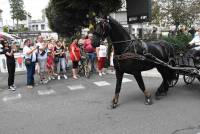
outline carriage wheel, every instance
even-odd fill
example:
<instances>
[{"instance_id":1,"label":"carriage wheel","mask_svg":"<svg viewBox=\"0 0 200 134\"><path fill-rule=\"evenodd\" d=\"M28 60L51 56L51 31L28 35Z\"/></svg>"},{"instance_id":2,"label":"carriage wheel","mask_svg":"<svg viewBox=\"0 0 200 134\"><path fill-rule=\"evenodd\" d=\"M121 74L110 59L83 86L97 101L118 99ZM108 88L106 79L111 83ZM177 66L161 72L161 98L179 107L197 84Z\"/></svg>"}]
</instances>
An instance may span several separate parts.
<instances>
[{"instance_id":1,"label":"carriage wheel","mask_svg":"<svg viewBox=\"0 0 200 134\"><path fill-rule=\"evenodd\" d=\"M173 87L177 84L179 77L179 73L176 73L176 76L174 80L173 78L173 80L169 82L169 87Z\"/></svg>"},{"instance_id":2,"label":"carriage wheel","mask_svg":"<svg viewBox=\"0 0 200 134\"><path fill-rule=\"evenodd\" d=\"M196 78L200 81L200 77Z\"/></svg>"},{"instance_id":3,"label":"carriage wheel","mask_svg":"<svg viewBox=\"0 0 200 134\"><path fill-rule=\"evenodd\" d=\"M169 86L170 87L174 87L177 83L179 78L179 74L177 70L176 72L175 76L176 74L175 79L171 80L173 81L168 82ZM172 58L169 62L169 66L170 64L173 68L176 64L175 62Z\"/></svg>"},{"instance_id":4,"label":"carriage wheel","mask_svg":"<svg viewBox=\"0 0 200 134\"><path fill-rule=\"evenodd\" d=\"M184 75L183 80L184 78L184 82L187 84L190 84L194 81L195 77L196 76L192 76Z\"/></svg>"}]
</instances>

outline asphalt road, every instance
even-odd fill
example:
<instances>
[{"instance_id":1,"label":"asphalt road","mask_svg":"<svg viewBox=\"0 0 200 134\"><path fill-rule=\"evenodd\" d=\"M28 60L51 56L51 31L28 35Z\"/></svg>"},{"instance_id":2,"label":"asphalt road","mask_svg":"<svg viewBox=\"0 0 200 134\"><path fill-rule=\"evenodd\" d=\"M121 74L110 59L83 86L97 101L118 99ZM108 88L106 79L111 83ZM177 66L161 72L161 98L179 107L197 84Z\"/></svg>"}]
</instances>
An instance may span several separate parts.
<instances>
[{"instance_id":1,"label":"asphalt road","mask_svg":"<svg viewBox=\"0 0 200 134\"><path fill-rule=\"evenodd\" d=\"M132 76L125 75L119 102L121 104L114 110L110 108L110 102L114 94L115 82L115 75L106 75L101 78L94 74L90 79L82 78L76 81L70 78L68 80L52 81L46 85L40 85L31 90L26 88L21 81L26 78L23 74L16 77L16 81L19 83L17 91L13 92L2 88L6 86L5 82L4 84L0 83L0 107L0 134L200 134L200 90L199 86L200 84L197 80L191 85L185 85L181 79L176 87L171 89L166 97L159 101L154 99L154 104L150 106L144 105L144 97L137 84ZM161 82L161 79L157 77L145 77L144 80L147 88L152 92L153 96L157 88Z\"/></svg>"}]
</instances>

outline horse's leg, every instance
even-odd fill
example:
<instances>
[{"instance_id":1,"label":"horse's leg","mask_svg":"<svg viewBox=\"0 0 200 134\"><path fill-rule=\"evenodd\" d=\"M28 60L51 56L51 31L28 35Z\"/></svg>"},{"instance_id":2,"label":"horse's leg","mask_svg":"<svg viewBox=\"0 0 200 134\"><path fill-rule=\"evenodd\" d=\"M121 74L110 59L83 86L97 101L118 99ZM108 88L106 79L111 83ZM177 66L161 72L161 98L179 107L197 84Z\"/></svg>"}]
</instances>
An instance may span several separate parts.
<instances>
[{"instance_id":1,"label":"horse's leg","mask_svg":"<svg viewBox=\"0 0 200 134\"><path fill-rule=\"evenodd\" d=\"M145 104L147 105L151 105L152 104L151 93L150 92L146 90L143 79L141 73L142 72L138 72L140 73L134 74L134 76L140 88L144 94L145 96Z\"/></svg>"},{"instance_id":2,"label":"horse's leg","mask_svg":"<svg viewBox=\"0 0 200 134\"><path fill-rule=\"evenodd\" d=\"M118 70L116 70L116 76L117 80L116 85L115 94L112 101L112 108L116 108L118 103L119 96L120 90L121 92L121 87L123 76L124 73Z\"/></svg>"},{"instance_id":3,"label":"horse's leg","mask_svg":"<svg viewBox=\"0 0 200 134\"><path fill-rule=\"evenodd\" d=\"M164 68L158 68L158 70L160 73L163 79L163 80L160 86L157 90L155 94L156 98L156 99L160 99L160 97L165 96L167 95L168 87L169 89L168 78L168 72L167 74L168 70Z\"/></svg>"}]
</instances>

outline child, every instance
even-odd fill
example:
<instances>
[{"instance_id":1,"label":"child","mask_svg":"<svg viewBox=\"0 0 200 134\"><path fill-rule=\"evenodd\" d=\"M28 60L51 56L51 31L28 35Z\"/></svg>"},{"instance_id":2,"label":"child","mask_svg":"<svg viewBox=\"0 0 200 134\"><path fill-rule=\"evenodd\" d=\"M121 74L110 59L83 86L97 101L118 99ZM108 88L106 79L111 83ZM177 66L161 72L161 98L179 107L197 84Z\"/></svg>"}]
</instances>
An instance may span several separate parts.
<instances>
[{"instance_id":1,"label":"child","mask_svg":"<svg viewBox=\"0 0 200 134\"><path fill-rule=\"evenodd\" d=\"M103 76L101 75L106 73L103 71L103 69L105 64L107 53L107 45L106 47L105 42L101 42L101 45L100 46L96 48L96 50L98 61L98 66L99 76Z\"/></svg>"},{"instance_id":2,"label":"child","mask_svg":"<svg viewBox=\"0 0 200 134\"><path fill-rule=\"evenodd\" d=\"M49 80L54 79L55 79L53 75L54 75L54 59L52 51L49 51L48 53L47 62L46 67L47 65L48 76Z\"/></svg>"}]
</instances>

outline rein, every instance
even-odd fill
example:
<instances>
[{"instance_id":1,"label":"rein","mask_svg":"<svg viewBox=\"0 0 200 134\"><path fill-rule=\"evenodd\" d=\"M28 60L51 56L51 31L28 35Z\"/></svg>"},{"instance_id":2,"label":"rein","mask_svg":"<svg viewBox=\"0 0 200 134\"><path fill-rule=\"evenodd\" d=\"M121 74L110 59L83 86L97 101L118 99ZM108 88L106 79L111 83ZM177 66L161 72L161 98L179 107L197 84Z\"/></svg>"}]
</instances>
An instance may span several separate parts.
<instances>
[{"instance_id":1,"label":"rein","mask_svg":"<svg viewBox=\"0 0 200 134\"><path fill-rule=\"evenodd\" d=\"M112 44L117 44L129 42L135 41L135 39L133 39L131 40L120 41L112 42Z\"/></svg>"}]
</instances>

